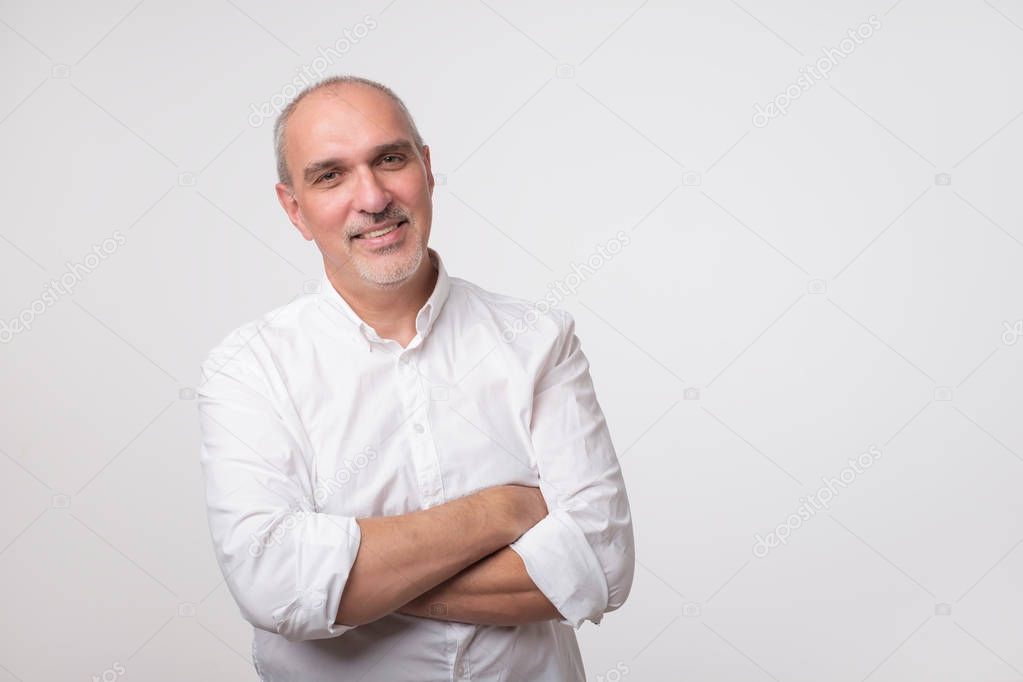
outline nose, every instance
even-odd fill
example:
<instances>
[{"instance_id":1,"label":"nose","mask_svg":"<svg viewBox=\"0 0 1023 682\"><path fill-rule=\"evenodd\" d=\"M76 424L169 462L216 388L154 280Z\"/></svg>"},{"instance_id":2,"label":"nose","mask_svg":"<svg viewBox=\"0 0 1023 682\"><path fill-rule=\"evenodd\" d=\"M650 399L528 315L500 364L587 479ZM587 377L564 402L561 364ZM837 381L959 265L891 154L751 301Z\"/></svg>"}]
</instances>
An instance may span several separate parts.
<instances>
[{"instance_id":1,"label":"nose","mask_svg":"<svg viewBox=\"0 0 1023 682\"><path fill-rule=\"evenodd\" d=\"M382 185L373 170L363 167L358 170L358 181L354 198L355 208L363 212L377 214L381 213L390 205L392 198L390 192Z\"/></svg>"}]
</instances>

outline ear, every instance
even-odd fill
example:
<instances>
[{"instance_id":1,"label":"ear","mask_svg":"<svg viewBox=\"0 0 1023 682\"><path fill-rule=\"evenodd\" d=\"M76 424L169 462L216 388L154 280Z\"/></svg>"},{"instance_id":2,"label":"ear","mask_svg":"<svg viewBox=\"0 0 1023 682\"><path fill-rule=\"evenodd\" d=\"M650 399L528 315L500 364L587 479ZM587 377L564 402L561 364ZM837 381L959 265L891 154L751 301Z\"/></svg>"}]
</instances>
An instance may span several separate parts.
<instances>
[{"instance_id":1,"label":"ear","mask_svg":"<svg viewBox=\"0 0 1023 682\"><path fill-rule=\"evenodd\" d=\"M427 175L430 194L432 197L435 184L435 179L432 170L430 154L430 149L428 145L424 145L422 155Z\"/></svg>"},{"instance_id":2,"label":"ear","mask_svg":"<svg viewBox=\"0 0 1023 682\"><path fill-rule=\"evenodd\" d=\"M291 188L283 183L277 183L275 186L276 193L280 204L285 211L289 219L307 241L312 241L314 237L305 222L301 214L301 210L297 199Z\"/></svg>"}]
</instances>

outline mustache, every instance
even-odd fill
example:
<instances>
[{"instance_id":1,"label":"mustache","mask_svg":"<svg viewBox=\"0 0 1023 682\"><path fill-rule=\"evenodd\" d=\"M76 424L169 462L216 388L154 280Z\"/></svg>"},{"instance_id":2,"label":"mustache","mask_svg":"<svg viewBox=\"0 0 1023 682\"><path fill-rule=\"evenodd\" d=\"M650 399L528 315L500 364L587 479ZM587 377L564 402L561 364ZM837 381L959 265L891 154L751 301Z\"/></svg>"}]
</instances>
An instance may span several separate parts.
<instances>
[{"instance_id":1,"label":"mustache","mask_svg":"<svg viewBox=\"0 0 1023 682\"><path fill-rule=\"evenodd\" d=\"M353 238L357 235L366 232L378 229L386 223L394 221L401 222L402 220L411 222L410 218L402 211L398 210L394 210L378 214L372 214L372 220L368 220L358 225L348 227L346 231L348 237Z\"/></svg>"}]
</instances>

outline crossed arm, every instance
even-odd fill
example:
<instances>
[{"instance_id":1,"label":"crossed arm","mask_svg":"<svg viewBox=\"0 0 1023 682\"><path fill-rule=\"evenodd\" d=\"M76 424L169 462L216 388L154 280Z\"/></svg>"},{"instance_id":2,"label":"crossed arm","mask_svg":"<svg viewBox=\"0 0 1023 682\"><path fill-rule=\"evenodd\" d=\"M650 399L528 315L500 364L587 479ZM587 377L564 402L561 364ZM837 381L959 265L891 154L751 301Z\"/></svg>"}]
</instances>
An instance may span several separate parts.
<instances>
[{"instance_id":1,"label":"crossed arm","mask_svg":"<svg viewBox=\"0 0 1023 682\"><path fill-rule=\"evenodd\" d=\"M421 617L481 624L514 625L557 618L561 615L528 576L522 561L508 545L547 514L547 508L538 489L521 486L498 486L430 509L392 517L358 519L362 535L360 547L341 598L336 623L351 626L365 624L394 611Z\"/></svg>"},{"instance_id":2,"label":"crossed arm","mask_svg":"<svg viewBox=\"0 0 1023 682\"><path fill-rule=\"evenodd\" d=\"M405 614L436 619L488 625L516 625L545 620L560 619L561 615L528 576L523 562L515 551L505 547L464 570L455 576L413 600L398 611Z\"/></svg>"}]
</instances>

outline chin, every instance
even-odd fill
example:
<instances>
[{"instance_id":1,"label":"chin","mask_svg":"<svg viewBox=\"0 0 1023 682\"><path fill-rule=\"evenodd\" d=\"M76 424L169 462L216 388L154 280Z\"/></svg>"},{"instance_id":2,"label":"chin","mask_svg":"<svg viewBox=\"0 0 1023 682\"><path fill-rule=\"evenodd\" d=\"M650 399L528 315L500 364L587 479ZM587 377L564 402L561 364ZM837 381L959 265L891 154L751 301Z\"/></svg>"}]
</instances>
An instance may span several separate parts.
<instances>
[{"instance_id":1,"label":"chin","mask_svg":"<svg viewBox=\"0 0 1023 682\"><path fill-rule=\"evenodd\" d=\"M397 287L415 275L425 257L425 249L418 245L410 252L405 254L403 249L389 256L383 256L392 262L385 264L370 264L362 259L355 259L353 263L361 278L366 281L381 287L390 288Z\"/></svg>"}]
</instances>

